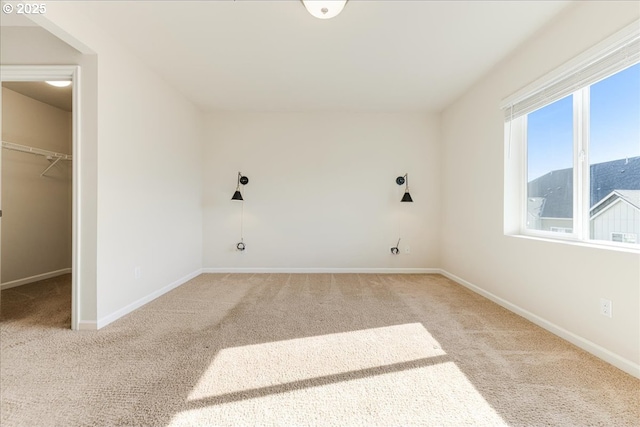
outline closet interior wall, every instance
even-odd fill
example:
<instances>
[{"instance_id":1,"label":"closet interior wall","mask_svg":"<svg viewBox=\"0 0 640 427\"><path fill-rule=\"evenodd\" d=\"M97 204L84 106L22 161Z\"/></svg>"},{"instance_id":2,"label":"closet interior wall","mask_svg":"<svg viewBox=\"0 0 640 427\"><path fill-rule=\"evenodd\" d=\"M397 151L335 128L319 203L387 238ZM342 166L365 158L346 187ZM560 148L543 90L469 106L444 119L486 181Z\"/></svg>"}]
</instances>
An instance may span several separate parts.
<instances>
[{"instance_id":1,"label":"closet interior wall","mask_svg":"<svg viewBox=\"0 0 640 427\"><path fill-rule=\"evenodd\" d=\"M57 275L71 272L72 256L72 163L68 160L61 160L42 174L56 159L52 157L10 149L3 143L2 158L2 206L3 210L1 239L2 253L0 280L4 289ZM72 113L38 101L2 86L2 141L43 150L72 155Z\"/></svg>"}]
</instances>

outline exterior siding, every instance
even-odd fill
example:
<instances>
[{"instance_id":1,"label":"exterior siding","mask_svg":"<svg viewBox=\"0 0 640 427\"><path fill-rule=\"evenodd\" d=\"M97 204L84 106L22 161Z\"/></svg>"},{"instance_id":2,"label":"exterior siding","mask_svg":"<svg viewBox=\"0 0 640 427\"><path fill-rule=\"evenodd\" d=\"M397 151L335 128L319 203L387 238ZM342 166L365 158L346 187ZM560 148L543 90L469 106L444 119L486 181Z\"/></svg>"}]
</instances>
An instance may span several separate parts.
<instances>
[{"instance_id":1,"label":"exterior siding","mask_svg":"<svg viewBox=\"0 0 640 427\"><path fill-rule=\"evenodd\" d=\"M640 211L626 202L619 200L612 206L591 221L591 238L598 240L612 240L611 233L630 233L636 235L636 242L640 242Z\"/></svg>"},{"instance_id":2,"label":"exterior siding","mask_svg":"<svg viewBox=\"0 0 640 427\"><path fill-rule=\"evenodd\" d=\"M564 228L569 229L573 229L573 220L570 218L540 218L540 230L550 231L552 227Z\"/></svg>"}]
</instances>

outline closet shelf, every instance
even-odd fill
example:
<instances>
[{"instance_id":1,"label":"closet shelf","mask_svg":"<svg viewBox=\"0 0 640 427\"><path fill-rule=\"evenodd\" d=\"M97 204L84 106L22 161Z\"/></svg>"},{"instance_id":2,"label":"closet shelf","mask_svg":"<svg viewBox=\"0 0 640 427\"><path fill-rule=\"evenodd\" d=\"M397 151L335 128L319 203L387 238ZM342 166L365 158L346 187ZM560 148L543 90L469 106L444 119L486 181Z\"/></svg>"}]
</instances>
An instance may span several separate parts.
<instances>
[{"instance_id":1,"label":"closet shelf","mask_svg":"<svg viewBox=\"0 0 640 427\"><path fill-rule=\"evenodd\" d=\"M46 157L48 160L53 162L39 175L42 176L48 171L57 163L61 160L72 161L72 155L55 152L38 148L23 145L6 141L2 141L2 148Z\"/></svg>"},{"instance_id":2,"label":"closet shelf","mask_svg":"<svg viewBox=\"0 0 640 427\"><path fill-rule=\"evenodd\" d=\"M29 153L42 156L54 158L59 158L62 160L72 160L72 155L60 153L55 152L38 148L27 146L6 141L2 141L2 147L11 150Z\"/></svg>"}]
</instances>

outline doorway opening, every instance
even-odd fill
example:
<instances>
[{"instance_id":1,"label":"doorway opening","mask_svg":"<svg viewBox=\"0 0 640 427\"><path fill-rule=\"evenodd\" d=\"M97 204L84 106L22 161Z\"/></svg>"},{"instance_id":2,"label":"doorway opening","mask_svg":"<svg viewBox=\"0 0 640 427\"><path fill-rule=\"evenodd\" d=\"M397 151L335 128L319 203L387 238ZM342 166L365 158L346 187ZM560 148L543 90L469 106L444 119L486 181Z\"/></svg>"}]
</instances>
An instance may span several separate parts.
<instances>
[{"instance_id":1,"label":"doorway opening","mask_svg":"<svg viewBox=\"0 0 640 427\"><path fill-rule=\"evenodd\" d=\"M77 213L78 175L78 66L27 66L2 66L2 149L0 153L0 213L0 258L1 318L8 321L28 318L29 322L79 330L78 320L79 306Z\"/></svg>"}]
</instances>

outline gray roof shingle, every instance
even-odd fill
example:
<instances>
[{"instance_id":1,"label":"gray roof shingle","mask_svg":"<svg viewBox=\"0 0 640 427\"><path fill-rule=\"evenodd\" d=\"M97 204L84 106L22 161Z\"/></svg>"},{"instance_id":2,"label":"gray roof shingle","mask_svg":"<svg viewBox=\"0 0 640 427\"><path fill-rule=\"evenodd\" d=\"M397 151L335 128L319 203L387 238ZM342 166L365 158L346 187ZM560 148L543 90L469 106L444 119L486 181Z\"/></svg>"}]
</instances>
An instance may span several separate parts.
<instances>
[{"instance_id":1,"label":"gray roof shingle","mask_svg":"<svg viewBox=\"0 0 640 427\"><path fill-rule=\"evenodd\" d=\"M590 207L592 207L615 190L640 190L640 156L616 160L590 165ZM552 171L528 183L528 197L533 198L541 197L545 199L544 205L539 217L552 218L571 218L573 214L573 168Z\"/></svg>"}]
</instances>

